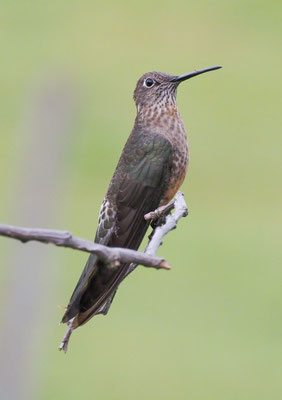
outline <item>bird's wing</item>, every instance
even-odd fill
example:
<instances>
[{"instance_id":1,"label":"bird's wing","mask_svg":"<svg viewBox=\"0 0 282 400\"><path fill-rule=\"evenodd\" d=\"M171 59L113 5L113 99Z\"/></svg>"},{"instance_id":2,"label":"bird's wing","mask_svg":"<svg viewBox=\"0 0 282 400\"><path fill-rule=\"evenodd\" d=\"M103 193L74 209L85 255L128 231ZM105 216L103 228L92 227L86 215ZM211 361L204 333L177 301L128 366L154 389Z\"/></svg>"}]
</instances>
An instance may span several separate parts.
<instances>
[{"instance_id":1,"label":"bird's wing","mask_svg":"<svg viewBox=\"0 0 282 400\"><path fill-rule=\"evenodd\" d=\"M99 224L95 240L112 247L122 247L134 249L138 248L148 227L148 223L144 219L144 215L158 207L167 184L171 166L172 146L168 140L160 136L143 136L133 138L135 142L133 146L130 142L126 145L121 159L115 172L116 178L110 188L101 208ZM104 263L98 262L95 255L90 255L84 270L71 298L70 302L62 321L63 323L76 316L72 327L76 327L88 321L95 314L103 312L103 306L112 297L127 271L128 264L122 265L116 270L108 268ZM109 220L109 215L114 219L112 224ZM123 174L119 180L118 174ZM123 168L118 168L121 163ZM118 187L116 187L116 181L118 181Z\"/></svg>"}]
</instances>

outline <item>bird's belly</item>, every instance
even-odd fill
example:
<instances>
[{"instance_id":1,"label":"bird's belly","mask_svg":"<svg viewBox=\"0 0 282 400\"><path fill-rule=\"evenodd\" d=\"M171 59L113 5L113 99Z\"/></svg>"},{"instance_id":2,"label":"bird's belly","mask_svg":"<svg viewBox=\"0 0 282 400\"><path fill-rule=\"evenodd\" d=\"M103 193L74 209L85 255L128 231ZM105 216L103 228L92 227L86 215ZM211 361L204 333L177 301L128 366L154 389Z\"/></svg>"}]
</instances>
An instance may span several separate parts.
<instances>
[{"instance_id":1,"label":"bird's belly","mask_svg":"<svg viewBox=\"0 0 282 400\"><path fill-rule=\"evenodd\" d=\"M181 174L180 178L176 180L174 179L170 179L169 186L164 195L160 203L160 206L162 206L168 203L175 195L182 184L184 180L186 173L186 171L183 171L185 172Z\"/></svg>"},{"instance_id":2,"label":"bird's belly","mask_svg":"<svg viewBox=\"0 0 282 400\"><path fill-rule=\"evenodd\" d=\"M189 162L188 145L185 143L184 151L176 151L173 158L173 162L172 166L171 173L168 183L167 188L160 202L160 206L167 204L175 195L178 190L182 184L185 178Z\"/></svg>"}]
</instances>

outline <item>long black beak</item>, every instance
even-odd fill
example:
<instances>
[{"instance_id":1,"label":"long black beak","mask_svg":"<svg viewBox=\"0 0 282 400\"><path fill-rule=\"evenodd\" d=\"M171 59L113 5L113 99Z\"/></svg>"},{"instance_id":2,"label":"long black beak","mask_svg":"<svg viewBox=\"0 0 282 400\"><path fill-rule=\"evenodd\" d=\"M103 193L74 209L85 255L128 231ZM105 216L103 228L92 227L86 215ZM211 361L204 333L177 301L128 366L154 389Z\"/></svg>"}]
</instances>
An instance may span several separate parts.
<instances>
[{"instance_id":1,"label":"long black beak","mask_svg":"<svg viewBox=\"0 0 282 400\"><path fill-rule=\"evenodd\" d=\"M194 71L187 74L185 74L175 77L171 79L171 82L179 82L179 83L183 81L191 78L204 73L222 68L221 66L215 66L207 68L200 70Z\"/></svg>"}]
</instances>

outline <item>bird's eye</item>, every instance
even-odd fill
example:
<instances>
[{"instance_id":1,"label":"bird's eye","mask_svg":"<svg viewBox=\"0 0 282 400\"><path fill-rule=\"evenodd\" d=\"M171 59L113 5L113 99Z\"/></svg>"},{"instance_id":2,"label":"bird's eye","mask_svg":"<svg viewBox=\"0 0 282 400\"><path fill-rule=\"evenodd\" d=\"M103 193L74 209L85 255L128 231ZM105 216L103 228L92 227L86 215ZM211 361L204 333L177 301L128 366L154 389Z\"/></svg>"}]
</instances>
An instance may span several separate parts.
<instances>
[{"instance_id":1,"label":"bird's eye","mask_svg":"<svg viewBox=\"0 0 282 400\"><path fill-rule=\"evenodd\" d=\"M154 82L151 78L147 78L146 80L145 78L144 85L147 87L152 87L154 83Z\"/></svg>"}]
</instances>

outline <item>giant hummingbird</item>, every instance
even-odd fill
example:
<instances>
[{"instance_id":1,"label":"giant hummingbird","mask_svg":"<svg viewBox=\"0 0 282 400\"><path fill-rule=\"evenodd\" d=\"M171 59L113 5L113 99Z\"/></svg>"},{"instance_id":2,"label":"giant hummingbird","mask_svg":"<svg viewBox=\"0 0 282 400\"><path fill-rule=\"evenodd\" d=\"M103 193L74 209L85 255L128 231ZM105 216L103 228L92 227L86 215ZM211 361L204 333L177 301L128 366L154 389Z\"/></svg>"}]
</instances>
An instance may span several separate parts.
<instances>
[{"instance_id":1,"label":"giant hummingbird","mask_svg":"<svg viewBox=\"0 0 282 400\"><path fill-rule=\"evenodd\" d=\"M144 215L171 200L183 182L185 177L189 161L189 152L185 128L176 103L176 96L178 85L182 82L203 73L221 68L220 66L212 67L177 76L159 72L150 72L145 74L138 80L133 96L138 111L132 131L125 145L100 210L98 226L94 242L113 247L123 247L137 250L147 230L149 222L144 219ZM89 257L81 276L75 288L61 322L71 324L71 330L84 324L95 315L107 313L119 285L129 272L130 264L123 264L116 268L108 268L92 253Z\"/></svg>"}]
</instances>

